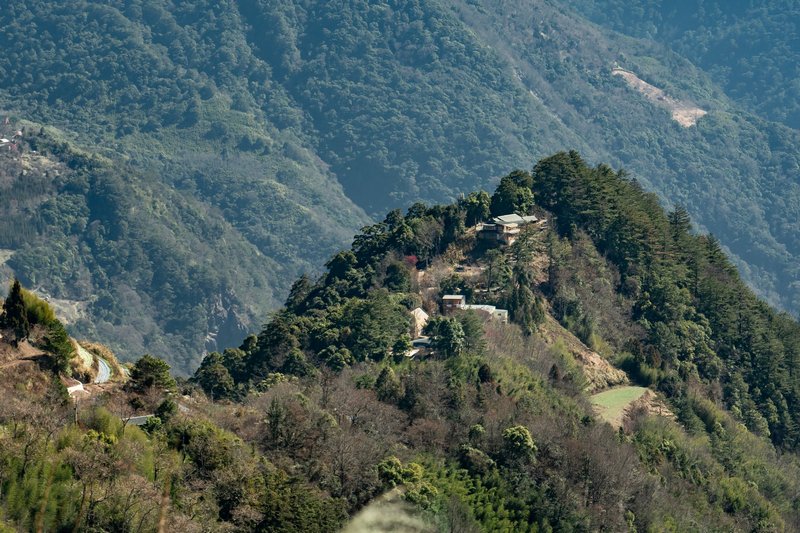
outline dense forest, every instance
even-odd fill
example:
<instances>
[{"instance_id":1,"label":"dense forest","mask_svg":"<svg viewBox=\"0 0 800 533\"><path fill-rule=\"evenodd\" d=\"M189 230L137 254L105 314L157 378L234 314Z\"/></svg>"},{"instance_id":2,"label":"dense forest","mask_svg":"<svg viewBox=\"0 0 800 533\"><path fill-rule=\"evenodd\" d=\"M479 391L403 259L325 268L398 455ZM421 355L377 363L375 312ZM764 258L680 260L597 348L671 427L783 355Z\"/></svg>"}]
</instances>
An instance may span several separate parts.
<instances>
[{"instance_id":1,"label":"dense forest","mask_svg":"<svg viewBox=\"0 0 800 533\"><path fill-rule=\"evenodd\" d=\"M74 412L55 373L71 371L48 340L59 326L47 303L15 284L3 305L1 355L5 375L0 407L0 520L29 529L284 531L374 531L391 524L412 524L420 531L791 531L800 527L797 496L800 478L797 369L800 362L800 323L755 298L713 236L693 234L686 209L662 210L657 197L625 174L604 165L590 166L575 152L561 152L503 177L493 195L476 191L449 205L414 204L406 211L394 210L356 235L351 248L332 255L319 278L298 277L284 305L258 333L245 338L239 347L208 354L190 380L174 380L166 363L147 354L130 367L129 378L99 389ZM592 379L599 363L623 368L629 380L661 398L658 410L632 403L616 426L608 425L592 404L595 392L609 387ZM482 237L478 223L512 212L536 217L508 247ZM449 311L441 305L445 294L463 294L468 301L508 309L510 323L471 309ZM10 343L43 349L39 362L15 360ZM128 423L132 415L150 415L142 427ZM13 382L29 383L22 397L15 396ZM415 324L420 308L428 314L427 324ZM597 357L591 365L580 357L588 351Z\"/></svg>"},{"instance_id":2,"label":"dense forest","mask_svg":"<svg viewBox=\"0 0 800 533\"><path fill-rule=\"evenodd\" d=\"M707 0L700 2L652 0L633 3L611 0L569 0L570 4L593 20L628 35L649 39L669 47L703 68L729 95L767 119L783 123L795 129L800 127L800 87L795 81L800 73L800 50L797 46L797 32L800 15L797 4L789 0L761 2Z\"/></svg>"},{"instance_id":3,"label":"dense forest","mask_svg":"<svg viewBox=\"0 0 800 533\"><path fill-rule=\"evenodd\" d=\"M680 9L644 1L627 10L612 2L415 0L382 2L172 2L154 1L68 2L29 1L10 5L0 13L0 71L5 82L0 93L5 139L24 129L19 152L1 146L3 179L3 228L27 219L23 232L7 232L0 245L6 275L17 275L29 286L82 310L68 326L75 335L98 336L130 360L148 351L164 357L185 375L195 369L203 349L218 350L246 331L254 331L289 291L290 280L302 272L318 273L324 258L347 242L357 229L390 209L420 201L448 202L477 188L492 188L503 172L559 150L576 148L593 164L603 161L623 168L669 205L684 205L698 228L715 233L746 281L768 302L797 314L800 195L797 179L799 139L793 117L790 55L793 13L776 5L759 11L737 7L718 19L719 3L707 2L683 23ZM44 127L55 166L85 157L94 162L88 172L118 186L119 208L97 211L108 190L71 184L67 197L62 183L43 171L41 183L28 183L21 158ZM619 64L675 98L692 102L709 113L687 129L610 73ZM55 227L36 213L28 192L46 201L58 192L63 225ZM740 49L718 54L723 44L754 33L768 34L750 56ZM750 78L744 75L755 61L767 74Z\"/></svg>"}]
</instances>

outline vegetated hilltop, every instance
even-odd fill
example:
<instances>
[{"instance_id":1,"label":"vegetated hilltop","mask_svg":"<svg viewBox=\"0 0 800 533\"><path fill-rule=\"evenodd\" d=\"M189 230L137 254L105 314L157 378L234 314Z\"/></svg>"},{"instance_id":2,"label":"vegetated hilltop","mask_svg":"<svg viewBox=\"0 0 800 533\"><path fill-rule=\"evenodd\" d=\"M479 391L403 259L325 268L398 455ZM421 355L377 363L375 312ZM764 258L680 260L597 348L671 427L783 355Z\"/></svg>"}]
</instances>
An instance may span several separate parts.
<instances>
[{"instance_id":1,"label":"vegetated hilltop","mask_svg":"<svg viewBox=\"0 0 800 533\"><path fill-rule=\"evenodd\" d=\"M414 204L405 214L396 210L355 237L352 248L335 254L318 280L301 277L293 285L284 308L238 348L208 355L190 382L174 383L164 362L147 355L132 366L128 383L82 403L77 425L60 407L41 415L41 401L0 402L0 455L9 468L2 470L0 517L20 527L121 529L166 527L184 530L333 531L358 514L349 530L403 522L427 531L672 530L710 529L789 531L798 528L797 387L800 324L755 299L712 237L691 235L685 210L663 211L654 195L607 166L590 167L573 151L543 159L530 172L516 171L502 179L494 195L476 192L451 205ZM637 400L630 404L617 431L596 415L587 395L603 386L589 376L600 363L624 368L631 379L667 404L661 412ZM466 306L444 307L443 295L463 296ZM17 335L6 320L5 341ZM631 388L629 398L641 398L641 389Z\"/></svg>"},{"instance_id":2,"label":"vegetated hilltop","mask_svg":"<svg viewBox=\"0 0 800 533\"><path fill-rule=\"evenodd\" d=\"M590 167L573 151L539 161L531 174L518 171L504 178L494 196L475 192L454 205L413 205L406 214L396 211L355 237L352 249L333 256L326 273L316 281L303 277L294 284L285 308L239 348L208 355L192 379L222 406L240 405L240 418L218 421L261 446L272 460L291 465L354 511L396 485L434 529L473 531L626 528L793 530L798 524L792 488L797 467L797 368L800 352L800 324L762 303L747 288L713 237L692 235L686 210L663 211L655 196L607 166ZM595 369L578 355L586 350L618 364L639 387L619 391L629 402L627 409L611 400L617 432L597 420L585 391L597 391L588 374ZM496 229L473 224L515 211L547 218L550 228L534 222L522 228L512 246L495 246ZM507 309L513 325L480 313L485 309L449 309L442 296L461 294L468 303ZM564 327L582 341L580 347L552 339ZM418 307L429 315L423 338L409 342L420 326ZM334 419L322 429L319 419Z\"/></svg>"},{"instance_id":3,"label":"vegetated hilltop","mask_svg":"<svg viewBox=\"0 0 800 533\"><path fill-rule=\"evenodd\" d=\"M119 271L101 266L109 255L87 262L75 244L86 239L80 224L52 234L37 229L34 243L0 244L17 276L54 298L83 304L96 334L129 359L147 350L165 356L183 373L195 368L201 349L225 345L241 328L250 329L286 294L289 281L302 271L313 271L373 215L419 200L452 201L459 193L485 186L506 170L567 147L580 148L588 159L626 167L637 179L672 203L684 205L702 228L713 231L734 257L746 280L772 303L797 311L798 201L796 131L749 115L746 106L730 100L715 78L652 40L628 38L597 26L559 3L414 0L384 4L361 1L342 6L325 2L75 2L19 2L2 11L0 104L13 119L7 126L13 134L18 118L58 128L71 153L85 152L122 180L129 209L87 216L87 229L98 219L114 236ZM709 113L688 129L611 73L616 62L676 101L692 102ZM146 222L145 235L159 233L158 244L127 257L127 250L139 249L129 218ZM65 254L82 258L80 281L61 265ZM77 190L68 216L83 218L80 197L92 194ZM42 288L32 276L45 265ZM103 299L80 300L98 292ZM176 253L181 260L161 260Z\"/></svg>"},{"instance_id":4,"label":"vegetated hilltop","mask_svg":"<svg viewBox=\"0 0 800 533\"><path fill-rule=\"evenodd\" d=\"M495 194L475 193L452 205L414 204L406 214L396 210L355 237L352 248L334 255L317 281L303 276L294 283L285 307L256 335L246 338L239 348L209 354L190 382L175 383L165 362L146 355L130 368L130 377L78 401L77 419L56 376L69 374L70 365L44 365L38 376L0 384L6 408L0 415L0 519L18 528L298 531L333 531L358 514L347 530L403 523L427 531L649 530L653 528L793 531L798 527L797 385L794 379L800 352L800 325L756 300L712 237L691 235L685 210L662 211L655 196L606 166L588 167L574 151L541 160L531 173L517 171L503 178ZM586 355L623 367L632 379L668 404L660 412L641 402L631 402L617 431L596 415L586 393L604 386L589 378L600 363ZM1 348L38 337L23 328L53 314L47 304L14 287L3 306ZM448 310L440 306L444 294L464 296L467 306ZM496 220L490 217L515 213L536 217ZM618 394L639 397L640 389Z\"/></svg>"},{"instance_id":5,"label":"vegetated hilltop","mask_svg":"<svg viewBox=\"0 0 800 533\"><path fill-rule=\"evenodd\" d=\"M744 278L768 301L797 313L797 256L800 250L800 192L798 146L800 142L798 131L766 120L731 99L713 77L678 53L646 38L633 39L587 22L579 10L569 9L565 1L558 10L554 4L532 0L491 2L452 2L459 17L513 69L511 83L517 81L562 125L591 147L583 152L593 163L605 162L625 168L639 181L673 205L684 205L702 230L712 232L731 253ZM653 103L611 73L615 65L631 72L664 92L669 99L690 102L709 113L688 129L673 121L671 112Z\"/></svg>"}]
</instances>

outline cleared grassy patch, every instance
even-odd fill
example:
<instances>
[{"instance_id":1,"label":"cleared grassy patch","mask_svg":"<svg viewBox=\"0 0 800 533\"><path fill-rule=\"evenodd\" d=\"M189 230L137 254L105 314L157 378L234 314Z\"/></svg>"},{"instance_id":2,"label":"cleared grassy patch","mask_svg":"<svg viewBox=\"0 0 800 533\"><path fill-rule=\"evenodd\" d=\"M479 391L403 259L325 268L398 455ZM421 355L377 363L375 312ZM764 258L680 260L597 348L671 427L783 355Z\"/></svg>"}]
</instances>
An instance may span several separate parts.
<instances>
[{"instance_id":1,"label":"cleared grassy patch","mask_svg":"<svg viewBox=\"0 0 800 533\"><path fill-rule=\"evenodd\" d=\"M644 387L634 386L626 386L607 390L591 396L590 400L595 407L597 413L606 421L614 425L619 426L622 422L625 410L630 404L642 397L648 389Z\"/></svg>"}]
</instances>

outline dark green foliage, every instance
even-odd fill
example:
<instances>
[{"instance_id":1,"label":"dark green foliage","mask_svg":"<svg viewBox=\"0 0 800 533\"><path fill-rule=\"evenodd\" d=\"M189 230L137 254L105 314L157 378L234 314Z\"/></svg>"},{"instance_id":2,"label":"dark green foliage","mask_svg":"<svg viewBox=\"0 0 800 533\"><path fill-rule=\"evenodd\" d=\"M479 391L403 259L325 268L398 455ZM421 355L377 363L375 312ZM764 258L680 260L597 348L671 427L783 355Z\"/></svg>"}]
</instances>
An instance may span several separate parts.
<instances>
[{"instance_id":1,"label":"dark green foliage","mask_svg":"<svg viewBox=\"0 0 800 533\"><path fill-rule=\"evenodd\" d=\"M446 357L458 356L463 353L466 347L466 336L463 327L458 319L453 317L435 317L430 320L424 330L425 335L430 336L433 348L436 352L441 354Z\"/></svg>"},{"instance_id":2,"label":"dark green foliage","mask_svg":"<svg viewBox=\"0 0 800 533\"><path fill-rule=\"evenodd\" d=\"M55 318L54 311L49 304L32 293L23 289L19 281L15 279L11 286L9 293L3 304L3 312L0 316L0 327L10 329L14 335L13 341L16 343L27 338L31 331L32 326L40 326L39 334L33 343L50 355L48 362L53 371L63 373L69 373L70 365L75 349L63 324Z\"/></svg>"},{"instance_id":3,"label":"dark green foliage","mask_svg":"<svg viewBox=\"0 0 800 533\"><path fill-rule=\"evenodd\" d=\"M146 354L139 359L133 366L130 372L130 378L126 386L130 390L141 393L154 389L161 391L168 391L173 390L177 387L175 381L170 374L170 366L164 361L148 354Z\"/></svg>"},{"instance_id":4,"label":"dark green foliage","mask_svg":"<svg viewBox=\"0 0 800 533\"><path fill-rule=\"evenodd\" d=\"M410 285L411 275L407 265L399 262L391 262L386 268L386 277L383 285L392 292L410 292L411 283Z\"/></svg>"},{"instance_id":5,"label":"dark green foliage","mask_svg":"<svg viewBox=\"0 0 800 533\"><path fill-rule=\"evenodd\" d=\"M365 300L352 300L345 305L342 311L343 315L342 325L350 331L348 346L356 360L363 360L370 359L378 361L382 360L387 356L397 340L406 335L410 324L410 317L405 308L394 300L386 290L378 290L370 293Z\"/></svg>"},{"instance_id":6,"label":"dark green foliage","mask_svg":"<svg viewBox=\"0 0 800 533\"><path fill-rule=\"evenodd\" d=\"M624 362L637 380L656 385L669 396L681 396L685 391L685 381L694 375L710 386L724 384L736 376L736 385L726 387L726 402L744 416L746 410L749 424L763 434L765 427L752 411L755 404L762 418L768 422L771 439L776 445L792 449L798 445L798 419L792 406L800 384L794 377L800 358L799 346L800 326L788 316L776 313L761 302L747 289L713 237L695 237L688 233L690 223L679 208L668 215L658 205L654 197L644 192L633 182L603 166L590 168L574 152L558 154L538 163L534 171L536 196L557 215L556 226L563 234L579 241L578 231L585 231L621 273L619 291L635 300L631 310L633 317L644 330L646 338L626 345L633 356ZM576 333L583 338L593 330L591 318L581 308L581 302L556 294L553 307L558 317L568 323L578 317ZM558 279L557 262L550 277ZM557 243L551 243L551 256L557 247Z\"/></svg>"},{"instance_id":7,"label":"dark green foliage","mask_svg":"<svg viewBox=\"0 0 800 533\"><path fill-rule=\"evenodd\" d=\"M285 314L278 314L262 331L258 337L258 342L247 362L248 376L255 374L262 377L272 371L276 371L284 365L287 355L299 345L290 324L290 318Z\"/></svg>"},{"instance_id":8,"label":"dark green foliage","mask_svg":"<svg viewBox=\"0 0 800 533\"><path fill-rule=\"evenodd\" d=\"M546 114L539 115L543 141L558 130L564 135L551 150L575 147L594 163L605 161L624 168L650 191L655 191L670 204L683 205L699 226L716 234L742 268L742 277L772 303L796 312L797 295L792 287L798 250L798 185L796 178L799 130L763 120L780 119L797 110L796 90L783 80L796 78L795 54L788 43L797 9L784 1L765 7L740 2L729 10L727 2L715 1L705 3L653 1L642 2L567 0L545 5L533 0L500 3L478 0L458 3L458 11L471 28L480 28L479 35L506 55L521 86L567 127L550 123ZM709 113L690 128L679 127L666 110L652 103L609 72L615 63L665 91L668 97L693 102ZM586 15L600 21L607 21L618 31L639 37L634 39L583 23ZM763 105L772 111L755 117L750 110ZM746 94L739 105L727 97ZM738 72L734 88L727 75ZM748 46L729 45L748 41Z\"/></svg>"},{"instance_id":9,"label":"dark green foliage","mask_svg":"<svg viewBox=\"0 0 800 533\"><path fill-rule=\"evenodd\" d=\"M4 108L27 120L20 153L38 153L27 170L11 152L3 151L0 247L15 251L8 263L26 284L43 287L55 297L92 303L72 333L105 341L126 358L147 352L166 357L184 375L198 366L200 355L230 345L284 300L295 273L312 272L371 215L406 201L443 201L478 186L486 188L505 170L568 145L579 148L591 159L628 167L644 185L685 208L748 266L743 276L772 302L796 311L798 298L794 285L798 252L797 131L747 114L747 107L797 127L793 53L784 36L796 10L784 1L760 10L711 2L693 17L694 7L682 4L569 1L554 2L422 1L375 5L361 0L342 6L321 2L168 3L68 2L15 3L0 14ZM446 246L461 223L471 225L488 215L486 194L465 198L459 215L420 212L392 229L390 236L404 255L416 255L422 267ZM691 128L683 128L608 72L616 61L680 99L694 100L710 113ZM494 209L528 208L526 176L504 180ZM626 39L588 24L583 12L614 20L613 26L645 39ZM758 46L730 47L747 32L763 36ZM370 287L361 280L341 280L356 292ZM676 52L653 46L654 40L675 47Z\"/></svg>"},{"instance_id":10,"label":"dark green foliage","mask_svg":"<svg viewBox=\"0 0 800 533\"><path fill-rule=\"evenodd\" d=\"M466 219L461 206L413 206L407 216L392 211L384 222L365 228L350 251L335 255L318 281L298 281L285 309L273 315L258 336L248 336L239 348L208 355L193 379L213 396L242 401L198 405L176 417L173 399L163 401L143 433L98 409L83 417L87 431L70 428L53 441L31 421L47 420L23 402L5 402L0 412L0 510L23 529L31 523L57 460L70 466L54 477L52 503L63 515L49 515L46 525L125 530L130 519L117 503L131 483L140 488L131 514L156 517L162 493L171 499L170 518L188 509L209 530L337 531L345 519L392 488L410 504L403 512L416 513L450 531L545 531L741 529L786 531L798 522L797 500L800 465L796 457L795 380L799 344L797 323L762 304L746 288L714 239L690 235L686 218L678 209L668 215L634 184L603 167L592 168L567 153L575 171L561 175L564 191L549 190L552 213L544 213L562 235L531 234L526 247L498 248L491 256L461 227L440 233L476 264L515 265L491 292L475 291L480 297L515 302L513 321L524 327L546 296L561 322L606 353L619 353L632 378L646 380L668 398L679 422L633 410L618 431L594 417L579 386L565 386L581 369L562 370L571 353L557 361L546 338L558 327L544 313L540 337L464 310L432 318L428 325L438 357L385 358L407 350L410 303L433 307L434 286L413 294L386 289L388 265L413 263L399 258L421 242L415 232L446 225L445 221ZM166 364L146 356L133 369L130 388L162 388ZM564 167L563 154L541 164L534 187L546 190L549 170L559 173ZM429 241L428 258L438 267L442 245ZM90 513L80 513L81 483L87 483ZM465 275L464 284L484 284ZM292 477L276 465L291 465Z\"/></svg>"},{"instance_id":11,"label":"dark green foliage","mask_svg":"<svg viewBox=\"0 0 800 533\"><path fill-rule=\"evenodd\" d=\"M510 266L507 255L498 249L489 249L484 257L485 263L485 287L487 291L491 291L498 287L503 287L507 282L512 272Z\"/></svg>"},{"instance_id":12,"label":"dark green foliage","mask_svg":"<svg viewBox=\"0 0 800 533\"><path fill-rule=\"evenodd\" d=\"M491 215L498 216L516 213L522 215L528 215L533 206L534 199L531 189L531 178L530 174L520 171L516 171L502 178L499 185L491 199Z\"/></svg>"},{"instance_id":13,"label":"dark green foliage","mask_svg":"<svg viewBox=\"0 0 800 533\"><path fill-rule=\"evenodd\" d=\"M509 297L507 306L512 320L522 326L524 332L529 335L533 333L536 327L544 321L545 313L543 302L538 296L534 294L532 289L535 284L530 272L524 267L518 264L514 269L511 293Z\"/></svg>"},{"instance_id":14,"label":"dark green foliage","mask_svg":"<svg viewBox=\"0 0 800 533\"><path fill-rule=\"evenodd\" d=\"M25 339L29 335L30 326L19 280L14 279L8 294L3 304L3 312L0 323L3 327L12 330L14 335L14 341L18 342Z\"/></svg>"},{"instance_id":15,"label":"dark green foliage","mask_svg":"<svg viewBox=\"0 0 800 533\"><path fill-rule=\"evenodd\" d=\"M195 373L193 378L203 389L208 394L213 398L220 399L234 397L236 391L234 381L227 369L218 361L219 354L213 352L202 361L200 368Z\"/></svg>"},{"instance_id":16,"label":"dark green foliage","mask_svg":"<svg viewBox=\"0 0 800 533\"><path fill-rule=\"evenodd\" d=\"M491 383L494 379L494 375L489 364L483 363L478 370L478 378L481 383Z\"/></svg>"},{"instance_id":17,"label":"dark green foliage","mask_svg":"<svg viewBox=\"0 0 800 533\"><path fill-rule=\"evenodd\" d=\"M303 377L309 374L313 369L309 364L304 353L300 349L295 348L288 353L284 362L281 368L281 373Z\"/></svg>"},{"instance_id":18,"label":"dark green foliage","mask_svg":"<svg viewBox=\"0 0 800 533\"><path fill-rule=\"evenodd\" d=\"M782 122L796 129L800 126L799 90L794 85L784 81L797 77L800 55L792 40L796 22L800 14L795 3L785 0L759 4L713 0L699 4L682 1L657 1L638 2L633 10L629 2L610 0L569 0L569 2L596 21L629 35L646 38L668 46L708 71L712 78L724 88L728 94L765 118ZM731 46L730 43L749 41L750 46Z\"/></svg>"},{"instance_id":19,"label":"dark green foliage","mask_svg":"<svg viewBox=\"0 0 800 533\"><path fill-rule=\"evenodd\" d=\"M491 197L484 191L471 193L465 198L458 203L465 211L465 222L466 226L472 226L480 222L488 221L491 213Z\"/></svg>"},{"instance_id":20,"label":"dark green foliage","mask_svg":"<svg viewBox=\"0 0 800 533\"><path fill-rule=\"evenodd\" d=\"M48 325L41 339L37 344L44 350L51 355L50 360L52 368L58 372L69 373L70 363L75 351L74 347L65 328L62 323L56 320Z\"/></svg>"},{"instance_id":21,"label":"dark green foliage","mask_svg":"<svg viewBox=\"0 0 800 533\"><path fill-rule=\"evenodd\" d=\"M352 354L347 348L337 348L334 346L330 346L320 352L318 357L322 361L330 368L337 371L341 370L353 363L354 361Z\"/></svg>"}]
</instances>

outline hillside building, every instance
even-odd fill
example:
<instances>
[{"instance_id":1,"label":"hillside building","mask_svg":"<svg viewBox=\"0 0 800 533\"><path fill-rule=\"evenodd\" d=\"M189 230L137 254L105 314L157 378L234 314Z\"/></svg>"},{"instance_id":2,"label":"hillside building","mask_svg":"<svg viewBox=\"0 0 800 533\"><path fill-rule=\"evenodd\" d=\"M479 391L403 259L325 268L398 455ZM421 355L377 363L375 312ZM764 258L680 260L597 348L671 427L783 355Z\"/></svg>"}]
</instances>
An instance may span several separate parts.
<instances>
[{"instance_id":1,"label":"hillside building","mask_svg":"<svg viewBox=\"0 0 800 533\"><path fill-rule=\"evenodd\" d=\"M466 300L464 295L445 295L442 299L442 304L443 312L447 314L461 308L466 304Z\"/></svg>"},{"instance_id":2,"label":"hillside building","mask_svg":"<svg viewBox=\"0 0 800 533\"><path fill-rule=\"evenodd\" d=\"M445 295L442 299L442 305L445 315L459 309L468 310L472 310L487 314L490 318L501 321L503 323L508 323L508 310L498 308L492 305L484 304L466 304L466 298L462 295Z\"/></svg>"},{"instance_id":3,"label":"hillside building","mask_svg":"<svg viewBox=\"0 0 800 533\"><path fill-rule=\"evenodd\" d=\"M477 234L480 239L498 242L502 244L509 245L513 244L517 239L522 227L532 223L541 222L535 215L523 216L515 214L508 214L493 218L490 222L478 224L477 230Z\"/></svg>"},{"instance_id":4,"label":"hillside building","mask_svg":"<svg viewBox=\"0 0 800 533\"><path fill-rule=\"evenodd\" d=\"M508 323L508 318L509 314L508 310L497 308L491 305L477 304L467 305L463 305L462 309L473 310L489 315L491 319L497 320L503 323Z\"/></svg>"},{"instance_id":5,"label":"hillside building","mask_svg":"<svg viewBox=\"0 0 800 533\"><path fill-rule=\"evenodd\" d=\"M429 320L429 315L422 309L418 307L410 312L412 320L412 329L411 336L413 340L421 336L424 328L427 324Z\"/></svg>"}]
</instances>

